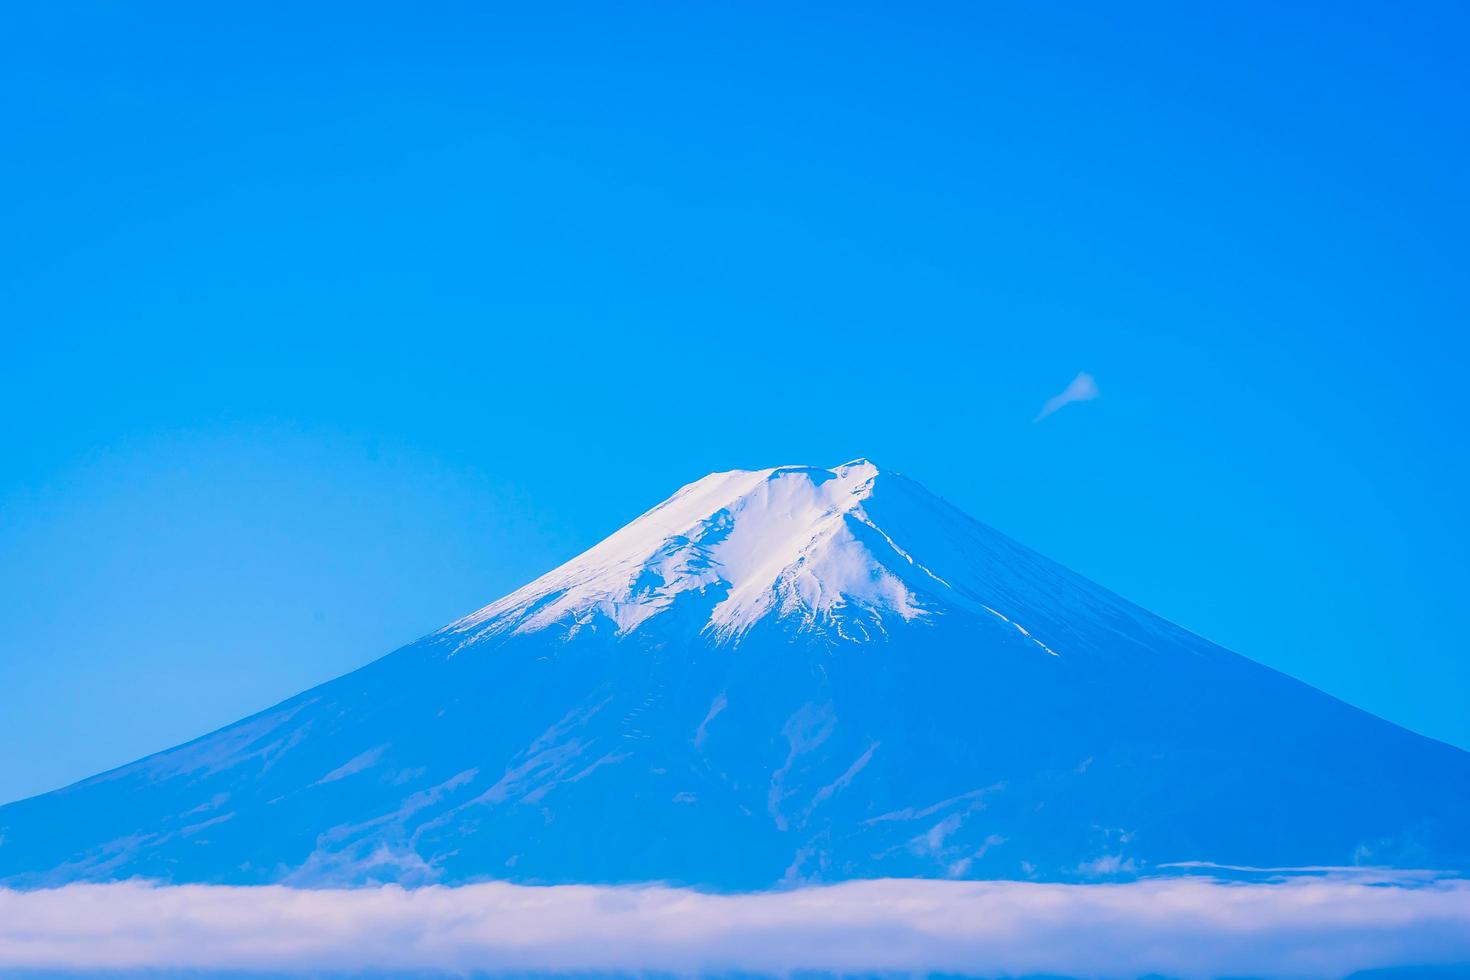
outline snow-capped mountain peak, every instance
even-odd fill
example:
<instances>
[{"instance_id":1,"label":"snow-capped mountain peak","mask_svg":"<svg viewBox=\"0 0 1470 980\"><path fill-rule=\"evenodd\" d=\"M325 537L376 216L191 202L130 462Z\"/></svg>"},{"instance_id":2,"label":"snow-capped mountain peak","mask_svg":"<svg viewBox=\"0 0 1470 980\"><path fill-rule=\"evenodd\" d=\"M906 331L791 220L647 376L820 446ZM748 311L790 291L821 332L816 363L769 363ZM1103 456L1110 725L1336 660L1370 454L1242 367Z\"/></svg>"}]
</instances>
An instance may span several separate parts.
<instances>
[{"instance_id":1,"label":"snow-capped mountain peak","mask_svg":"<svg viewBox=\"0 0 1470 980\"><path fill-rule=\"evenodd\" d=\"M794 466L713 473L688 485L593 548L510 595L447 627L472 639L561 628L570 636L591 626L610 626L619 636L636 630L655 618L685 611L702 618L698 628L719 640L738 638L770 614L792 618L799 629L827 628L848 639L865 639L894 617L907 622L929 615L936 606L936 592L951 593L951 586L912 557L867 511L871 501L901 477L884 473L864 458L830 469Z\"/></svg>"},{"instance_id":2,"label":"snow-capped mountain peak","mask_svg":"<svg viewBox=\"0 0 1470 980\"><path fill-rule=\"evenodd\" d=\"M967 516L909 479L858 460L832 469L794 466L716 473L692 483L585 553L483 610L354 671L204 737L36 799L0 807L0 886L125 878L304 885L512 880L542 883L675 881L730 890L805 880L928 876L1064 880L1165 873L1182 868L1317 868L1355 863L1446 869L1470 868L1470 755L1406 732L1177 628Z\"/></svg>"}]
</instances>

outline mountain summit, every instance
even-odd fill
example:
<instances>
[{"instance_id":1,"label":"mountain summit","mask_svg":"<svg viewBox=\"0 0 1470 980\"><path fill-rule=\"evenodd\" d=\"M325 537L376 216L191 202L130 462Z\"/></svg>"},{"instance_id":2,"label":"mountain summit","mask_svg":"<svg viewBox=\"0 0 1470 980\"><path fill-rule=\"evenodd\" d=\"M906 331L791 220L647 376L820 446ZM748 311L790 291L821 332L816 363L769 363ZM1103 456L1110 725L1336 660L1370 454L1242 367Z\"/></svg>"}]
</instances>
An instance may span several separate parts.
<instances>
[{"instance_id":1,"label":"mountain summit","mask_svg":"<svg viewBox=\"0 0 1470 980\"><path fill-rule=\"evenodd\" d=\"M1363 864L1470 870L1470 754L1407 732L1173 626L969 518L912 481L858 459L830 470L803 466L717 473L692 483L583 554L500 600L374 663L200 739L43 796L0 808L0 882L29 885L142 876L171 881L410 884L499 878L537 882L668 880L725 889L882 875L1072 880L1150 874L1199 865L1262 868Z\"/></svg>"},{"instance_id":2,"label":"mountain summit","mask_svg":"<svg viewBox=\"0 0 1470 980\"><path fill-rule=\"evenodd\" d=\"M717 473L692 483L591 550L522 589L450 627L477 637L509 630L521 634L558 625L570 635L583 628L600 624L620 635L633 631L654 616L696 607L707 617L701 630L717 640L737 639L768 616L796 617L799 629L829 629L839 636L859 622L880 630L885 617L909 621L920 615L919 588L943 583L922 581L924 571L893 544L865 510L874 499L880 472L864 459L829 470L799 467Z\"/></svg>"},{"instance_id":3,"label":"mountain summit","mask_svg":"<svg viewBox=\"0 0 1470 980\"><path fill-rule=\"evenodd\" d=\"M690 484L589 551L446 629L470 644L503 635L551 630L569 639L586 628L625 636L662 615L716 643L737 641L764 621L779 620L795 634L824 635L835 641L865 642L894 626L928 619L949 609L983 610L1003 619L984 599L1000 600L1019 587L1027 565L1019 548L1001 548L1004 541L904 477L880 472L873 463L861 458L831 470L802 466L716 473ZM1045 593L1044 582L1036 580L1033 595Z\"/></svg>"}]
</instances>

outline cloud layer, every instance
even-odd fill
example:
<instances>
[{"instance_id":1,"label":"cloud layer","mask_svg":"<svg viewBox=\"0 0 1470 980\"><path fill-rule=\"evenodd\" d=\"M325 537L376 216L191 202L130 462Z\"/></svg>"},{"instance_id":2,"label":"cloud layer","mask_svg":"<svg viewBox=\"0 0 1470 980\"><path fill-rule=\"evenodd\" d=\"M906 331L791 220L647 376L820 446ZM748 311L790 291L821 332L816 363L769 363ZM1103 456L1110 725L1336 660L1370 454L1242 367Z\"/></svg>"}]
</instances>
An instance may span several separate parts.
<instances>
[{"instance_id":1,"label":"cloud layer","mask_svg":"<svg viewBox=\"0 0 1470 980\"><path fill-rule=\"evenodd\" d=\"M1134 976L1150 971L1176 975L1338 976L1372 967L1470 963L1470 881L1452 880L1407 886L1329 876L1271 884L1230 884L1195 877L1091 885L903 880L866 881L772 893L713 895L669 887L523 886L500 883L407 890L394 886L346 890L301 890L282 887L162 886L133 882L22 892L0 890L0 971L138 969L278 971L636 971L789 973L796 970Z\"/></svg>"},{"instance_id":2,"label":"cloud layer","mask_svg":"<svg viewBox=\"0 0 1470 980\"><path fill-rule=\"evenodd\" d=\"M1079 372L1065 389L1047 401L1032 422L1039 422L1067 405L1076 402L1090 401L1099 397L1100 393L1093 377L1088 372Z\"/></svg>"}]
</instances>

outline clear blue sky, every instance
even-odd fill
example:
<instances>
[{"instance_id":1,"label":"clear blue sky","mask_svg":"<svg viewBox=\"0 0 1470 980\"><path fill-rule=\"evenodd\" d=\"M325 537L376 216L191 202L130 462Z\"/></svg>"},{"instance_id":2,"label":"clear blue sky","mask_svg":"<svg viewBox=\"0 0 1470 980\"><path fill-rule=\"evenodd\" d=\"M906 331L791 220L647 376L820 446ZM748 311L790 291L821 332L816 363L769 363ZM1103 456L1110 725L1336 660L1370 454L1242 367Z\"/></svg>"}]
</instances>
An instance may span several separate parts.
<instances>
[{"instance_id":1,"label":"clear blue sky","mask_svg":"<svg viewBox=\"0 0 1470 980\"><path fill-rule=\"evenodd\" d=\"M667 4L8 4L0 28L0 413L0 800L29 795L186 739L372 659L548 569L707 470L867 457L915 477L985 521L1195 631L1423 733L1470 747L1466 418L1470 137L1463 4ZM1031 419L1081 370L1095 376L1103 397Z\"/></svg>"}]
</instances>

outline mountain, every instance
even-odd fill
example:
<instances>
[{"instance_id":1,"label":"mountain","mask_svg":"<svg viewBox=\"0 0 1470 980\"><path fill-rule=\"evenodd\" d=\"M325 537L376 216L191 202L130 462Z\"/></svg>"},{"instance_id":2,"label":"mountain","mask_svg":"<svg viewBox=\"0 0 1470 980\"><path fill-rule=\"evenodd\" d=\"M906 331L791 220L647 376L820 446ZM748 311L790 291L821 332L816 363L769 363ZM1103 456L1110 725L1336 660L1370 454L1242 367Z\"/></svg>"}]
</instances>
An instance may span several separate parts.
<instances>
[{"instance_id":1,"label":"mountain","mask_svg":"<svg viewBox=\"0 0 1470 980\"><path fill-rule=\"evenodd\" d=\"M833 469L790 467L713 474L687 486L584 554L490 605L358 670L197 740L40 797L0 807L0 881L23 886L141 876L175 882L420 883L500 878L528 882L670 881L726 889L859 877L910 876L1068 880L1152 874L1203 864L1256 868L1365 864L1470 870L1470 754L1408 732L1176 627L978 523L908 479L860 460Z\"/></svg>"}]
</instances>

